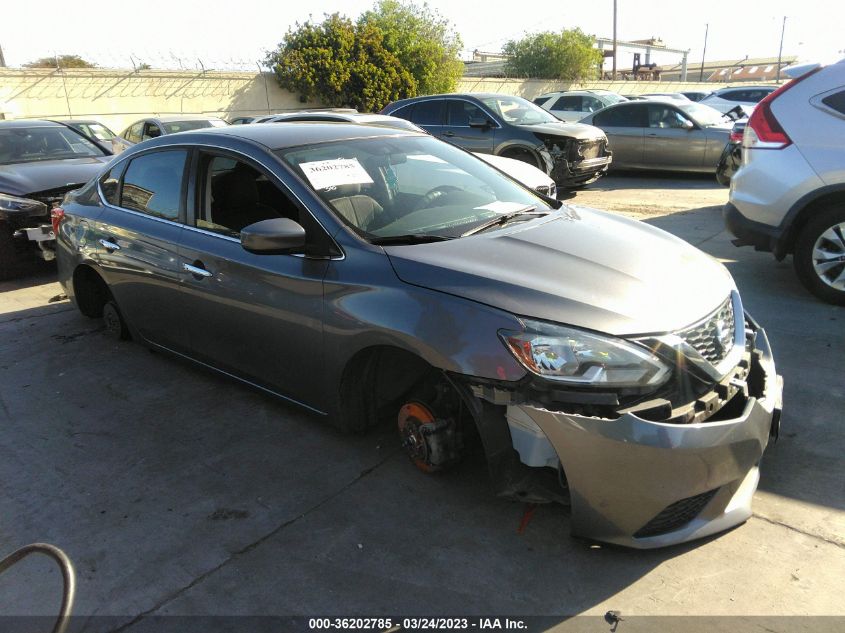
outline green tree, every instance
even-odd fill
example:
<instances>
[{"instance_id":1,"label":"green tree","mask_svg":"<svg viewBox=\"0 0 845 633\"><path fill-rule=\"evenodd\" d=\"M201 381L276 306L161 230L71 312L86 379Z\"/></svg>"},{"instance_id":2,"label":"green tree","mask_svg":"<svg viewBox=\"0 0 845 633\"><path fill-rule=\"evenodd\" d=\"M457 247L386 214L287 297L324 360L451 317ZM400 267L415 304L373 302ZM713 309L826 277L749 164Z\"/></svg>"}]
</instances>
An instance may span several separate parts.
<instances>
[{"instance_id":1,"label":"green tree","mask_svg":"<svg viewBox=\"0 0 845 633\"><path fill-rule=\"evenodd\" d=\"M31 62L24 64L25 67L32 68L91 68L96 67L96 64L87 61L77 55L69 55L65 55L51 56L43 57Z\"/></svg>"},{"instance_id":2,"label":"green tree","mask_svg":"<svg viewBox=\"0 0 845 633\"><path fill-rule=\"evenodd\" d=\"M559 32L545 32L529 35L519 40L511 40L504 45L503 52L510 56L505 65L505 72L511 76L535 78L569 80L589 79L597 77L599 73L599 65L603 59L602 53L594 47L594 37L586 34L578 28L566 29Z\"/></svg>"},{"instance_id":3,"label":"green tree","mask_svg":"<svg viewBox=\"0 0 845 633\"><path fill-rule=\"evenodd\" d=\"M384 47L384 36L380 30L372 27L360 27L347 18L336 13L325 17L322 23L305 22L290 30L277 50L268 55L267 62L273 69L281 86L310 99L315 98L330 106L349 106L368 111L380 109L388 102L409 96L413 88L413 79L397 58Z\"/></svg>"},{"instance_id":4,"label":"green tree","mask_svg":"<svg viewBox=\"0 0 845 633\"><path fill-rule=\"evenodd\" d=\"M454 91L463 71L463 64L459 58L462 43L459 35L454 32L449 21L430 9L427 4L419 5L392 0L380 0L373 9L362 14L357 24L375 26L384 33L384 46L396 56L416 80L416 94L429 94Z\"/></svg>"}]
</instances>

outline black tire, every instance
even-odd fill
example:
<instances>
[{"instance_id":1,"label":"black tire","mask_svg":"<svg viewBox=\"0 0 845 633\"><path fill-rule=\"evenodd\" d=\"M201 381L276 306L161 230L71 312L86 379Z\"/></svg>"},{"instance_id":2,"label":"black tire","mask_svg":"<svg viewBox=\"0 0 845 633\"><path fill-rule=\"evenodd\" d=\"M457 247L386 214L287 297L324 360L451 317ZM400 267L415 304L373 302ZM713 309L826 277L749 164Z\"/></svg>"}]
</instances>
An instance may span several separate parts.
<instances>
[{"instance_id":1,"label":"black tire","mask_svg":"<svg viewBox=\"0 0 845 633\"><path fill-rule=\"evenodd\" d=\"M839 202L825 207L814 213L814 217L801 229L794 246L793 262L796 273L803 285L811 292L825 302L838 305L845 305L845 282L835 282L838 277L845 275L845 203ZM813 255L817 245L821 246L821 250L831 255L826 258L817 258ZM825 234L834 239L825 239Z\"/></svg>"},{"instance_id":2,"label":"black tire","mask_svg":"<svg viewBox=\"0 0 845 633\"><path fill-rule=\"evenodd\" d=\"M19 273L20 263L16 245L13 236L11 227L5 222L0 222L0 280L10 279L14 277Z\"/></svg>"},{"instance_id":3,"label":"black tire","mask_svg":"<svg viewBox=\"0 0 845 633\"><path fill-rule=\"evenodd\" d=\"M114 339L120 341L128 340L131 338L129 329L117 305L113 300L108 300L103 307L103 317L107 333Z\"/></svg>"}]
</instances>

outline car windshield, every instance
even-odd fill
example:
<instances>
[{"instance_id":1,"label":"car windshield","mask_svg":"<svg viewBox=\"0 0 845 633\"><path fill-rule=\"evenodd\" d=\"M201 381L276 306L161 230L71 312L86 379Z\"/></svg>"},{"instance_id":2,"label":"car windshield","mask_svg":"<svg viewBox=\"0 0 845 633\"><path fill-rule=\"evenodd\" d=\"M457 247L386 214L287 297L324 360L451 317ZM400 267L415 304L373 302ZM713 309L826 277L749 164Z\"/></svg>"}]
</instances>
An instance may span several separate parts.
<instances>
[{"instance_id":1,"label":"car windshield","mask_svg":"<svg viewBox=\"0 0 845 633\"><path fill-rule=\"evenodd\" d=\"M116 135L103 125L98 123L84 123L82 124L78 124L79 129L85 134L92 138L105 141L109 141Z\"/></svg>"},{"instance_id":2,"label":"car windshield","mask_svg":"<svg viewBox=\"0 0 845 633\"><path fill-rule=\"evenodd\" d=\"M215 122L208 120L187 120L183 121L161 122L166 134L170 134L185 131L194 130L211 127L216 127Z\"/></svg>"},{"instance_id":3,"label":"car windshield","mask_svg":"<svg viewBox=\"0 0 845 633\"><path fill-rule=\"evenodd\" d=\"M346 140L278 150L277 154L304 179L339 217L359 234L375 242L387 242L392 238L446 239L459 237L474 228L520 212L541 213L551 211L552 207L528 189L522 187L486 163L463 150L430 137L418 136L401 136Z\"/></svg>"},{"instance_id":4,"label":"car windshield","mask_svg":"<svg viewBox=\"0 0 845 633\"><path fill-rule=\"evenodd\" d=\"M721 125L726 123L729 119L724 114L709 106L694 102L687 104L676 104L681 110L692 118L695 122L704 127L715 125Z\"/></svg>"},{"instance_id":5,"label":"car windshield","mask_svg":"<svg viewBox=\"0 0 845 633\"><path fill-rule=\"evenodd\" d=\"M518 125L535 125L545 123L560 123L559 119L544 109L520 97L500 96L482 98L481 102L507 122Z\"/></svg>"},{"instance_id":6,"label":"car windshield","mask_svg":"<svg viewBox=\"0 0 845 633\"><path fill-rule=\"evenodd\" d=\"M0 129L0 164L7 164L76 158L105 156L105 152L79 133L70 129L62 127L42 127L20 128Z\"/></svg>"}]
</instances>

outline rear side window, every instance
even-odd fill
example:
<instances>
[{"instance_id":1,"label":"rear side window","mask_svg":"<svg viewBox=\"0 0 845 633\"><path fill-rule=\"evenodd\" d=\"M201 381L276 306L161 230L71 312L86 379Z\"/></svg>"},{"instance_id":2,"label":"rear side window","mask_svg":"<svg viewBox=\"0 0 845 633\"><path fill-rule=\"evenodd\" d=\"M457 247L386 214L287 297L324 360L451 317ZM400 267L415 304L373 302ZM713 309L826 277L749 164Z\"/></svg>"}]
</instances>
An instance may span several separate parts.
<instances>
[{"instance_id":1,"label":"rear side window","mask_svg":"<svg viewBox=\"0 0 845 633\"><path fill-rule=\"evenodd\" d=\"M124 166L122 163L114 167L100 178L100 187L103 195L106 202L114 206L118 206L119 200L119 187L120 175Z\"/></svg>"},{"instance_id":2,"label":"rear side window","mask_svg":"<svg viewBox=\"0 0 845 633\"><path fill-rule=\"evenodd\" d=\"M830 95L822 99L822 103L834 110L844 115L845 115L845 89L843 91Z\"/></svg>"},{"instance_id":3,"label":"rear side window","mask_svg":"<svg viewBox=\"0 0 845 633\"><path fill-rule=\"evenodd\" d=\"M536 105L541 106L547 102L551 97L549 96L545 96L543 97L538 97L533 100L533 103Z\"/></svg>"},{"instance_id":4,"label":"rear side window","mask_svg":"<svg viewBox=\"0 0 845 633\"><path fill-rule=\"evenodd\" d=\"M633 104L631 105L620 105L601 112L594 117L593 121L595 125L603 127L648 127L648 117L647 106L644 104Z\"/></svg>"},{"instance_id":5,"label":"rear side window","mask_svg":"<svg viewBox=\"0 0 845 633\"><path fill-rule=\"evenodd\" d=\"M140 142L142 133L143 122L138 122L130 127L124 134L124 138L130 141L135 143Z\"/></svg>"},{"instance_id":6,"label":"rear side window","mask_svg":"<svg viewBox=\"0 0 845 633\"><path fill-rule=\"evenodd\" d=\"M408 105L389 113L389 115L410 121L413 108L413 105Z\"/></svg>"},{"instance_id":7,"label":"rear side window","mask_svg":"<svg viewBox=\"0 0 845 633\"><path fill-rule=\"evenodd\" d=\"M582 112L582 96L562 96L550 107L551 111L563 111Z\"/></svg>"},{"instance_id":8,"label":"rear side window","mask_svg":"<svg viewBox=\"0 0 845 633\"><path fill-rule=\"evenodd\" d=\"M187 152L183 150L168 150L139 156L130 162L124 176L120 199L122 207L169 220L177 220L180 212L185 167Z\"/></svg>"},{"instance_id":9,"label":"rear side window","mask_svg":"<svg viewBox=\"0 0 845 633\"><path fill-rule=\"evenodd\" d=\"M416 104L413 109L410 121L420 126L431 125L443 125L443 112L444 100L428 100Z\"/></svg>"}]
</instances>

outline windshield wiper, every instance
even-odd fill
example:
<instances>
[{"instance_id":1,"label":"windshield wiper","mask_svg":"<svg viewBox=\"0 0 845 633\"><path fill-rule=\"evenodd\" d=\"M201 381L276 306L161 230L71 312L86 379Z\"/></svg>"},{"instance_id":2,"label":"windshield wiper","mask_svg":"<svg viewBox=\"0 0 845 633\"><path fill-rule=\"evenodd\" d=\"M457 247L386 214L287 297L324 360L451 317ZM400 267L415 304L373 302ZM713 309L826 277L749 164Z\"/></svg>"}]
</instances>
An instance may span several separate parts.
<instances>
[{"instance_id":1,"label":"windshield wiper","mask_svg":"<svg viewBox=\"0 0 845 633\"><path fill-rule=\"evenodd\" d=\"M455 238L449 236L421 233L415 233L371 238L369 241L373 244L378 245L391 245L414 244L426 243L450 240Z\"/></svg>"},{"instance_id":2,"label":"windshield wiper","mask_svg":"<svg viewBox=\"0 0 845 633\"><path fill-rule=\"evenodd\" d=\"M505 224L516 217L522 215L544 215L549 212L545 210L537 210L535 206L528 206L521 209L508 213L501 214L462 234L461 237L466 237L496 226L500 226Z\"/></svg>"}]
</instances>

